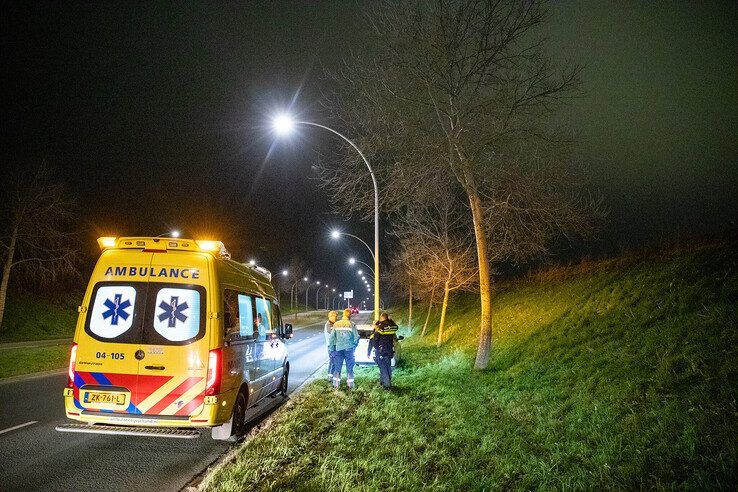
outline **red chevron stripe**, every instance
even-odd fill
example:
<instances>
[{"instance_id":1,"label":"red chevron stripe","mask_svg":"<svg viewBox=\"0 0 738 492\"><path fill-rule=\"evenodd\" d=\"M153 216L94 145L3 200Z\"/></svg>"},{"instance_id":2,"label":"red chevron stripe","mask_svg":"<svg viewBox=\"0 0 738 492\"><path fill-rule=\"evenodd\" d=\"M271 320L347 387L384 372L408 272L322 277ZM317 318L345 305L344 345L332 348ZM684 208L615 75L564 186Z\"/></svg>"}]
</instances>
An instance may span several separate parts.
<instances>
[{"instance_id":1,"label":"red chevron stripe","mask_svg":"<svg viewBox=\"0 0 738 492\"><path fill-rule=\"evenodd\" d=\"M143 375L139 375L137 382L137 389L134 401L134 405L138 405L162 386L173 378L173 376Z\"/></svg>"},{"instance_id":2,"label":"red chevron stripe","mask_svg":"<svg viewBox=\"0 0 738 492\"><path fill-rule=\"evenodd\" d=\"M196 384L205 378L200 377L189 377L164 397L145 413L150 415L159 414L163 411L178 398Z\"/></svg>"},{"instance_id":3,"label":"red chevron stripe","mask_svg":"<svg viewBox=\"0 0 738 492\"><path fill-rule=\"evenodd\" d=\"M204 398L204 394L200 393L200 394L196 396L189 402L176 412L175 415L189 416L199 407L203 404Z\"/></svg>"}]
</instances>

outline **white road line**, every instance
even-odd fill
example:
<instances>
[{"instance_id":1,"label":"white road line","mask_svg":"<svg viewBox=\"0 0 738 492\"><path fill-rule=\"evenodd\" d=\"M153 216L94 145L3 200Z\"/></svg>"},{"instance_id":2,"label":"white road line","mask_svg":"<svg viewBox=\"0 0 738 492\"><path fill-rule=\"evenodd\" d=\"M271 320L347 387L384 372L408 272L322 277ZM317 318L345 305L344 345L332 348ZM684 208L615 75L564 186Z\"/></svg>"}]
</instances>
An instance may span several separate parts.
<instances>
[{"instance_id":1,"label":"white road line","mask_svg":"<svg viewBox=\"0 0 738 492\"><path fill-rule=\"evenodd\" d=\"M38 423L38 421L30 421L25 423L21 424L2 430L0 430L0 434L6 433L14 430Z\"/></svg>"}]
</instances>

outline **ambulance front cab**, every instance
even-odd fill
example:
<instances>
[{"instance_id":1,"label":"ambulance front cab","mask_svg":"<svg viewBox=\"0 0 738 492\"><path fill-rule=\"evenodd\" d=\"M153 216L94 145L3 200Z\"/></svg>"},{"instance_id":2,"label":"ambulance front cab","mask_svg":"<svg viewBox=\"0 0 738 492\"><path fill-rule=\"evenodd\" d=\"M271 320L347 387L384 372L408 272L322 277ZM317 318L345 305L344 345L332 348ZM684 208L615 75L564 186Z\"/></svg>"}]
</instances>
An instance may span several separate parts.
<instances>
[{"instance_id":1,"label":"ambulance front cab","mask_svg":"<svg viewBox=\"0 0 738 492\"><path fill-rule=\"evenodd\" d=\"M229 439L244 433L246 410L268 396L287 395L289 365L284 339L292 336L292 326L282 322L269 271L232 261L221 242L147 237L99 238L102 250L81 305L71 352L64 398L67 417L78 422L58 426L57 431L192 438L199 435L199 428L212 428L213 439Z\"/></svg>"}]
</instances>

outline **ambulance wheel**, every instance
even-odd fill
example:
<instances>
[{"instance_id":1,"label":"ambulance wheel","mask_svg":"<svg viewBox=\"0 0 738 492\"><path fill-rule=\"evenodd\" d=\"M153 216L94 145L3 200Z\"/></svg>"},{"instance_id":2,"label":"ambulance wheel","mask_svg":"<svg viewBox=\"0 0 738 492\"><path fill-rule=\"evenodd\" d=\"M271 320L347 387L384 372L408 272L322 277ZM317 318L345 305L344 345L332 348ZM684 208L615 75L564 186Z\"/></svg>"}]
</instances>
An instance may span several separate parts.
<instances>
[{"instance_id":1,"label":"ambulance wheel","mask_svg":"<svg viewBox=\"0 0 738 492\"><path fill-rule=\"evenodd\" d=\"M234 403L232 427L232 437L239 438L244 434L245 428L245 416L247 405L247 399L243 390L237 396Z\"/></svg>"},{"instance_id":2,"label":"ambulance wheel","mask_svg":"<svg viewBox=\"0 0 738 492\"><path fill-rule=\"evenodd\" d=\"M289 373L289 365L285 365L278 394L282 396L287 396L288 391Z\"/></svg>"}]
</instances>

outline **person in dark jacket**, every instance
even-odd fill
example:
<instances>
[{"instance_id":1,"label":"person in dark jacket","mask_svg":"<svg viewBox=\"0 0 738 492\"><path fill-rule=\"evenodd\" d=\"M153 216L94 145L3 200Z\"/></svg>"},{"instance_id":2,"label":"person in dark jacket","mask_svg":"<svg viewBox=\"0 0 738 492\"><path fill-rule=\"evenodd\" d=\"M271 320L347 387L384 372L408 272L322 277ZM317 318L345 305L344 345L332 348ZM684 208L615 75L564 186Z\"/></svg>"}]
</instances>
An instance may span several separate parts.
<instances>
[{"instance_id":1,"label":"person in dark jacket","mask_svg":"<svg viewBox=\"0 0 738 492\"><path fill-rule=\"evenodd\" d=\"M374 331L370 337L367 356L371 357L372 348L375 352L374 359L379 369L380 383L383 388L387 389L391 389L391 383L392 367L391 362L394 355L394 348L397 338L396 334L399 326L389 317L387 313L382 313L379 320L375 324Z\"/></svg>"}]
</instances>

